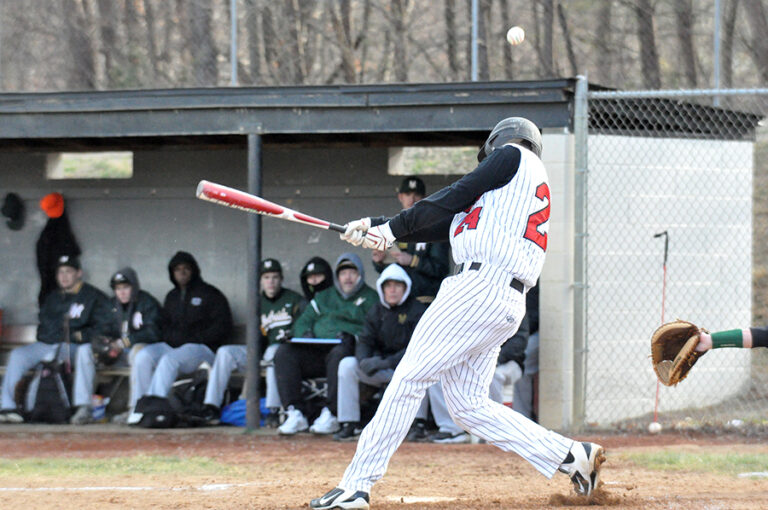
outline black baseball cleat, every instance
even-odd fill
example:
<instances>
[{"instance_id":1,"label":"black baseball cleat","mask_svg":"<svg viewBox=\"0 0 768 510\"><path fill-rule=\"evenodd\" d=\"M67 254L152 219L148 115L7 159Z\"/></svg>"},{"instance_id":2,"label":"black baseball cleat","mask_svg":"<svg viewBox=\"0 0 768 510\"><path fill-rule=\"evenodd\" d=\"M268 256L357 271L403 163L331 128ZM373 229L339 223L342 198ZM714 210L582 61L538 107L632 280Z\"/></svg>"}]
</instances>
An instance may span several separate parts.
<instances>
[{"instance_id":1,"label":"black baseball cleat","mask_svg":"<svg viewBox=\"0 0 768 510\"><path fill-rule=\"evenodd\" d=\"M310 508L319 510L328 509L358 509L369 510L369 494L362 491L355 491L336 487L321 497L311 500L310 504Z\"/></svg>"},{"instance_id":2,"label":"black baseball cleat","mask_svg":"<svg viewBox=\"0 0 768 510\"><path fill-rule=\"evenodd\" d=\"M605 460L605 451L603 447L595 443L585 442L574 442L574 443L566 458L558 469L569 476L574 486L574 489L577 494L589 497L597 486L599 479L600 471L602 464Z\"/></svg>"}]
</instances>

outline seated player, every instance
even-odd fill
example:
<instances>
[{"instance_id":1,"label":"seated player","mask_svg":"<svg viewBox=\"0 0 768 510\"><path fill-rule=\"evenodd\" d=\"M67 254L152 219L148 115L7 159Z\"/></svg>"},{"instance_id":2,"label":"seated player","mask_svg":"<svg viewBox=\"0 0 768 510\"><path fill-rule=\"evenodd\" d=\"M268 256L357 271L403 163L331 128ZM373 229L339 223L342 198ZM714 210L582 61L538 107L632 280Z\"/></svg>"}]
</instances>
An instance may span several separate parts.
<instances>
[{"instance_id":1,"label":"seated player","mask_svg":"<svg viewBox=\"0 0 768 510\"><path fill-rule=\"evenodd\" d=\"M136 354L132 366L132 393L139 398L146 395L167 398L173 384L180 373L193 373L203 361L213 365L216 349L231 336L232 318L228 300L219 290L202 279L200 269L194 257L187 252L179 251L171 259L168 266L169 278L175 287L167 293L163 306L163 342L149 344ZM128 424L138 424L142 418L141 413L132 412L128 419Z\"/></svg>"},{"instance_id":2,"label":"seated player","mask_svg":"<svg viewBox=\"0 0 768 510\"><path fill-rule=\"evenodd\" d=\"M326 377L327 385L326 405L312 425L311 432L318 434L332 434L339 429L336 413L338 365L341 359L354 353L355 336L362 331L365 316L369 309L378 301L376 292L364 283L364 268L359 257L353 253L344 253L337 260L334 267L334 285L317 293L294 324L293 331L295 337L312 337L320 339L335 338L343 339L339 345L296 343L285 343L278 348L274 360L280 398L286 409L286 420L278 429L281 435L289 435L308 430L307 409L302 399L301 387L303 378Z\"/></svg>"},{"instance_id":3,"label":"seated player","mask_svg":"<svg viewBox=\"0 0 768 510\"><path fill-rule=\"evenodd\" d=\"M301 271L300 276L301 285L305 299L309 301L314 298L315 294L333 285L333 272L328 262L320 257L312 257L304 266Z\"/></svg>"},{"instance_id":4,"label":"seated player","mask_svg":"<svg viewBox=\"0 0 768 510\"><path fill-rule=\"evenodd\" d=\"M353 439L360 433L360 382L373 386L380 387L386 385L391 379L395 368L404 354L413 331L427 307L410 295L411 279L402 267L396 264L391 264L385 268L376 283L380 300L367 312L364 326L356 344L354 356L346 357L341 360L338 371L338 417L341 427L333 439L342 441ZM418 417L426 419L426 405L422 405Z\"/></svg>"},{"instance_id":5,"label":"seated player","mask_svg":"<svg viewBox=\"0 0 768 510\"><path fill-rule=\"evenodd\" d=\"M3 380L0 416L0 422L11 423L23 423L23 410L15 408L14 393L17 384L25 373L41 361L65 360L69 362L74 361L74 379L72 393L72 402L76 410L70 420L72 424L84 424L92 421L91 405L95 376L95 363L90 342L103 333L108 317L108 300L105 294L82 279L83 273L77 257L64 255L58 259L56 273L58 289L47 294L40 309L36 342L16 348L11 352Z\"/></svg>"},{"instance_id":6,"label":"seated player","mask_svg":"<svg viewBox=\"0 0 768 510\"><path fill-rule=\"evenodd\" d=\"M290 331L294 321L306 306L306 300L299 294L282 286L283 274L280 262L275 259L269 258L262 261L259 269L261 294L260 301L261 343L267 347L263 351L263 361L267 363L265 404L270 410L270 416L277 416L281 406L274 369L272 362L277 348L290 337ZM243 345L224 345L218 349L209 377L204 400L205 407L203 418L211 425L218 424L221 413L220 409L223 397L233 370L245 371L247 364L247 347Z\"/></svg>"}]
</instances>

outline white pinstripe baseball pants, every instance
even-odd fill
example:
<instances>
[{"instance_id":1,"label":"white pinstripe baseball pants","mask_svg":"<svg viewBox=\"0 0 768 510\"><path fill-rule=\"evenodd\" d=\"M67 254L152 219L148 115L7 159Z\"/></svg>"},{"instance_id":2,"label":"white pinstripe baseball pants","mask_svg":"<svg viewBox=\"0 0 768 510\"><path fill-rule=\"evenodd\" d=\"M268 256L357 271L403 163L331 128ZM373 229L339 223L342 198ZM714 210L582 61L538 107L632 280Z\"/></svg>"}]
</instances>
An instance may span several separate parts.
<instances>
[{"instance_id":1,"label":"white pinstripe baseball pants","mask_svg":"<svg viewBox=\"0 0 768 510\"><path fill-rule=\"evenodd\" d=\"M439 379L442 383L448 408L454 420L466 430L505 451L512 451L521 456L547 477L552 477L568 453L574 441L542 427L506 406L490 400L488 394L501 344L515 333L525 312L525 296L498 279L481 270L465 272L445 279L435 300L427 310L418 324L404 356L397 368L374 417L361 434L355 455L343 476L340 487L369 492L372 485L384 475L390 459L406 435L427 388Z\"/></svg>"}]
</instances>

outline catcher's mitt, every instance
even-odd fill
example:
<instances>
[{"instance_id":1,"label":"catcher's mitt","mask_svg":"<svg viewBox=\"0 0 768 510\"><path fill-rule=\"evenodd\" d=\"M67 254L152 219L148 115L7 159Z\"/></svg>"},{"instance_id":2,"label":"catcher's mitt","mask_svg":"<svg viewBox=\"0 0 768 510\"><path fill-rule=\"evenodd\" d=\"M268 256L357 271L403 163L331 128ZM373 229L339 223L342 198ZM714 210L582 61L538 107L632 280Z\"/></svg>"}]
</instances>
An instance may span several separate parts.
<instances>
[{"instance_id":1,"label":"catcher's mitt","mask_svg":"<svg viewBox=\"0 0 768 510\"><path fill-rule=\"evenodd\" d=\"M91 340L92 351L96 359L101 363L105 365L110 365L116 362L120 356L122 352L127 346L127 340L119 339L113 339L103 336L97 336Z\"/></svg>"},{"instance_id":2,"label":"catcher's mitt","mask_svg":"<svg viewBox=\"0 0 768 510\"><path fill-rule=\"evenodd\" d=\"M653 367L660 382L668 386L674 386L685 378L693 366L704 353L695 351L701 329L697 326L687 321L677 320L673 322L665 323L654 332L651 339L651 346Z\"/></svg>"}]
</instances>

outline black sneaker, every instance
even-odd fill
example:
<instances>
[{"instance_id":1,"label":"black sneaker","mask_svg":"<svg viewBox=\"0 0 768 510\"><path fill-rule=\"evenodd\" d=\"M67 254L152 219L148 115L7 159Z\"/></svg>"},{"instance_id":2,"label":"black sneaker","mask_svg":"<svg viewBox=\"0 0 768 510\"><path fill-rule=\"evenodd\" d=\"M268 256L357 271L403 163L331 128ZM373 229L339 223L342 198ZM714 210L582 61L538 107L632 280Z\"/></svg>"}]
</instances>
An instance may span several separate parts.
<instances>
[{"instance_id":1,"label":"black sneaker","mask_svg":"<svg viewBox=\"0 0 768 510\"><path fill-rule=\"evenodd\" d=\"M466 432L462 431L455 434L448 432L444 432L438 431L438 432L429 436L428 441L433 443L444 444L457 444L466 443L470 442L470 436Z\"/></svg>"},{"instance_id":2,"label":"black sneaker","mask_svg":"<svg viewBox=\"0 0 768 510\"><path fill-rule=\"evenodd\" d=\"M358 428L358 424L354 422L345 422L341 424L341 429L333 435L334 441L356 441L362 431Z\"/></svg>"},{"instance_id":3,"label":"black sneaker","mask_svg":"<svg viewBox=\"0 0 768 510\"><path fill-rule=\"evenodd\" d=\"M220 424L221 411L218 407L210 404L206 404L203 409L201 418L204 420L205 425L214 426Z\"/></svg>"},{"instance_id":4,"label":"black sneaker","mask_svg":"<svg viewBox=\"0 0 768 510\"><path fill-rule=\"evenodd\" d=\"M411 442L425 442L428 438L426 423L420 419L416 419L413 423L406 437L406 441Z\"/></svg>"},{"instance_id":5,"label":"black sneaker","mask_svg":"<svg viewBox=\"0 0 768 510\"><path fill-rule=\"evenodd\" d=\"M319 510L342 509L352 509L369 510L369 496L367 492L349 490L338 487L336 487L320 498L312 499L310 503L310 508Z\"/></svg>"}]
</instances>

